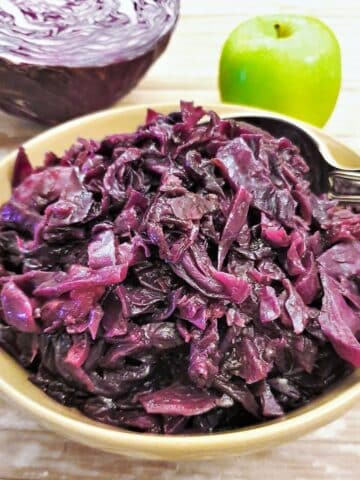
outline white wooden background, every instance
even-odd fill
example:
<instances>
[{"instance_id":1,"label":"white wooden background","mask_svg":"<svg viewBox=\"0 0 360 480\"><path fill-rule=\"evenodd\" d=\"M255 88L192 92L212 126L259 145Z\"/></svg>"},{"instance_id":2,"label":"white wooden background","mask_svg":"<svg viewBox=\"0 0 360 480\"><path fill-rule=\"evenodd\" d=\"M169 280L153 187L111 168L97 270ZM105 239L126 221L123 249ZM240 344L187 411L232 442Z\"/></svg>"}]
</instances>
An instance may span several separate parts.
<instances>
[{"instance_id":1,"label":"white wooden background","mask_svg":"<svg viewBox=\"0 0 360 480\"><path fill-rule=\"evenodd\" d=\"M261 480L354 480L360 478L360 405L335 422L301 439L273 450L240 458L219 460L215 462L164 463L135 461L95 451L65 440L43 429L26 414L0 400L0 480L90 480L96 478L102 480L120 479L125 480ZM199 102L210 102L218 100L217 85L217 66L221 45L230 31L239 21L256 14L283 12L302 13L318 16L332 27L340 41L343 57L343 86L336 110L325 129L360 150L360 0L220 0L182 0L182 16L169 48L137 88L123 100L122 104L176 101L180 99L192 99ZM40 127L28 122L0 114L0 156L40 131Z\"/></svg>"}]
</instances>

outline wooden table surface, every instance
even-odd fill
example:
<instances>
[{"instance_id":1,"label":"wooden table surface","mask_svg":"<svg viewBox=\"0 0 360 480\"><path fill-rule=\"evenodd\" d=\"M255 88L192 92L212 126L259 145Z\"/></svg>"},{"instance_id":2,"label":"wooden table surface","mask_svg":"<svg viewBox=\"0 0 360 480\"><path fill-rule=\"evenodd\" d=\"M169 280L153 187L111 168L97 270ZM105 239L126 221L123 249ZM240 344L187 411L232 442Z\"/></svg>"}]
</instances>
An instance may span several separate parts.
<instances>
[{"instance_id":1,"label":"wooden table surface","mask_svg":"<svg viewBox=\"0 0 360 480\"><path fill-rule=\"evenodd\" d=\"M182 463L171 463L136 461L95 451L63 439L45 430L24 413L0 400L0 479L15 480L21 479L78 480L99 479L148 480L152 479L167 480L238 480L242 479L341 480L356 479L360 477L360 405L335 422L290 444L284 445L273 450L239 458L210 461ZM280 12L303 13L320 17L332 27L340 41L343 57L343 82L341 94L334 114L326 127L328 131L360 150L360 4L359 0L307 0L303 1L241 0L182 0L182 15L168 50L134 91L120 103L127 104L174 101L181 99L190 99L201 103L218 101L216 81L218 59L221 46L230 30L240 21L251 15ZM0 156L41 130L39 126L0 113Z\"/></svg>"}]
</instances>

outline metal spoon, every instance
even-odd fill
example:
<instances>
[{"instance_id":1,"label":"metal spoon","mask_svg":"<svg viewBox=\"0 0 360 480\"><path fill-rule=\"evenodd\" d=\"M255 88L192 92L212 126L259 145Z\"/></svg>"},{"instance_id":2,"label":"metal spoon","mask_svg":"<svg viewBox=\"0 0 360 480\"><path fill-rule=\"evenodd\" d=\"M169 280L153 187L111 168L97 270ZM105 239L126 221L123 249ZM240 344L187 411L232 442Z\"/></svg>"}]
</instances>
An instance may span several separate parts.
<instances>
[{"instance_id":1,"label":"metal spoon","mask_svg":"<svg viewBox=\"0 0 360 480\"><path fill-rule=\"evenodd\" d=\"M245 121L257 127L267 131L275 137L287 137L299 148L302 155L309 165L311 173L310 180L311 186L315 193L327 193L329 197L344 203L360 204L360 155L344 145L341 145L341 154L337 142L329 142L325 144L317 133L300 124L268 114L260 113L242 114L238 114L232 118L239 121Z\"/></svg>"}]
</instances>

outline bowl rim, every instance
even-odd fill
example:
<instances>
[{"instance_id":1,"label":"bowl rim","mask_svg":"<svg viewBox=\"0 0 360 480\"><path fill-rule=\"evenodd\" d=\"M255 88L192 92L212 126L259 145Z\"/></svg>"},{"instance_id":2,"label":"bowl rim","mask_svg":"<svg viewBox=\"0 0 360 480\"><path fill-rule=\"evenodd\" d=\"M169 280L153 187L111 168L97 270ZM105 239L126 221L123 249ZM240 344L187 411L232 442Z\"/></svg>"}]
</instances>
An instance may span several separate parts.
<instances>
[{"instance_id":1,"label":"bowl rim","mask_svg":"<svg viewBox=\"0 0 360 480\"><path fill-rule=\"evenodd\" d=\"M82 443L88 443L95 439L97 444L112 446L112 451L124 449L129 451L152 452L159 458L157 451L166 452L164 456L171 455L176 456L187 450L191 450L193 456L208 451L212 453L216 450L236 451L239 446L248 445L252 450L266 447L269 444L279 443L288 438L295 438L334 419L353 405L360 397L360 369L357 369L324 394L281 418L231 431L206 434L169 435L134 432L100 423L90 419L80 412L79 418L65 415L25 395L10 382L5 380L0 376L0 392L60 432L63 428L73 439L80 434L84 437L77 440ZM128 112L146 112L147 108L164 111L172 111L179 106L175 101L152 104L141 104L115 108L97 112L74 119L47 130L24 143L24 147L30 149L34 146L84 124L88 125L95 121L110 119ZM240 112L269 114L300 125L316 133L322 138L334 139L315 127L280 114L244 106L210 102L205 102L204 108L225 111L221 116L235 115ZM0 170L12 167L16 154L16 150L6 155L1 162ZM27 371L8 354L0 348L0 355L8 357L8 361L18 366L23 372ZM40 390L37 386L31 385L35 390ZM74 408L64 407L71 412Z\"/></svg>"},{"instance_id":2,"label":"bowl rim","mask_svg":"<svg viewBox=\"0 0 360 480\"><path fill-rule=\"evenodd\" d=\"M333 419L353 405L360 397L360 369L357 369L350 375L339 381L338 385L332 388L327 392L313 400L307 405L299 408L281 418L230 431L207 434L182 434L170 435L136 432L109 425L90 419L74 407L62 407L80 414L79 419L65 416L24 395L10 383L5 381L0 377L0 391L36 416L52 425L60 425L74 434L80 433L88 438L96 438L105 442L136 449L142 446L145 450L162 449L175 452L190 448L200 452L207 448L221 445L222 448L233 447L240 443L251 444L257 443L261 438L261 444L273 443L274 437L278 436L280 441L282 437L296 437ZM1 349L1 355L5 355L22 370L27 371L8 354ZM48 399L57 404L57 402L41 392ZM40 390L37 386L31 385L33 389Z\"/></svg>"}]
</instances>

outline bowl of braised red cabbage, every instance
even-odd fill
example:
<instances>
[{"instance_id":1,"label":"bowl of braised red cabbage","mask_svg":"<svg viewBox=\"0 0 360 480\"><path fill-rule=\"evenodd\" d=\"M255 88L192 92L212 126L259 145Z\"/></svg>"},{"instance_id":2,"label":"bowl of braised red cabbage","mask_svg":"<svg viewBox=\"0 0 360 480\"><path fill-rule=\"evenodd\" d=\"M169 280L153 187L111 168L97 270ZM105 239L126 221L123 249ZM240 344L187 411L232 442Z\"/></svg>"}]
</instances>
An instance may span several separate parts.
<instances>
[{"instance_id":1,"label":"bowl of braised red cabbage","mask_svg":"<svg viewBox=\"0 0 360 480\"><path fill-rule=\"evenodd\" d=\"M8 374L0 375L0 387L54 428L80 441L112 451L161 458L199 457L219 451L237 453L263 447L326 422L355 401L359 393L358 368L360 364L360 240L360 214L310 190L311 158L302 157L299 146L284 137L277 138L245 122L220 118L235 108L218 106L215 111L182 101L179 107L155 109L132 108L95 114L54 129L25 144L1 165L10 178L8 192L4 191L0 213L0 342L7 371L22 372L21 387L12 385ZM152 446L153 437L166 450Z\"/></svg>"}]
</instances>

